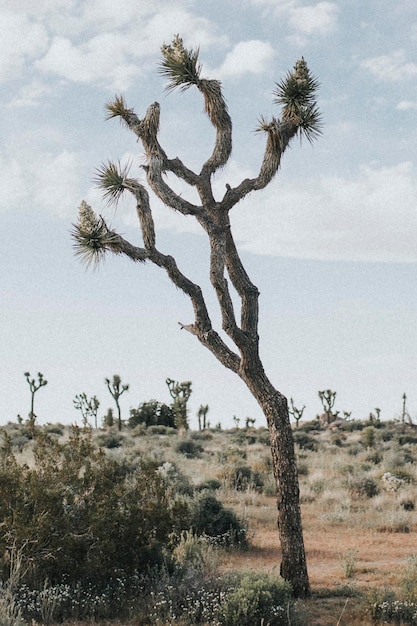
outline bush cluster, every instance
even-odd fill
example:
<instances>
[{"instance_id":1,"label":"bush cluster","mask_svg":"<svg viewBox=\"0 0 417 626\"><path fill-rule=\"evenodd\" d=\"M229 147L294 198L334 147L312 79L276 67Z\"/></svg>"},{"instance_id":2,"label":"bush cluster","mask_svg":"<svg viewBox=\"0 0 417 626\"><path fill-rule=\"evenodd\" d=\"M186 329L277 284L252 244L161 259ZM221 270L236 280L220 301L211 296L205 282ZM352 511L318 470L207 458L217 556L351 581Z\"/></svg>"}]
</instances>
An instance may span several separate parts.
<instances>
[{"instance_id":1,"label":"bush cluster","mask_svg":"<svg viewBox=\"0 0 417 626\"><path fill-rule=\"evenodd\" d=\"M116 460L93 445L91 429L74 427L68 442L61 443L43 431L37 434L33 450L34 458L30 466L18 463L9 436L3 432L3 444L0 451L0 576L4 582L10 577L14 555L18 553L21 564L21 583L34 590L42 590L46 580L49 585L77 585L81 581L100 588L119 578L146 574L150 569L168 567L172 560L172 553L184 530L189 529L222 543L243 545L246 540L246 528L233 512L226 508L212 495L197 491L172 463L159 464L155 461L141 460L130 463Z\"/></svg>"}]
</instances>

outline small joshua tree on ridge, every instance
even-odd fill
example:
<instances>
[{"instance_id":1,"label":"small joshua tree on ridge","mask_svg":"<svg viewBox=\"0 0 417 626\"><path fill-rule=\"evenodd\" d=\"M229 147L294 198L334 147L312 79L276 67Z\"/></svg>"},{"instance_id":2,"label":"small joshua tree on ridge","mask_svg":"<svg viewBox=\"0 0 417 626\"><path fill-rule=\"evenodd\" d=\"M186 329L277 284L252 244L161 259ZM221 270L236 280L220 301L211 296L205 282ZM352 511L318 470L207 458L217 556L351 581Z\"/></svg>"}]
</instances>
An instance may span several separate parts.
<instances>
[{"instance_id":1,"label":"small joshua tree on ridge","mask_svg":"<svg viewBox=\"0 0 417 626\"><path fill-rule=\"evenodd\" d=\"M290 401L291 409L289 409L289 413L294 417L296 424L296 428L298 428L299 424L305 409L305 405L300 409L296 407L294 403L293 398L290 398Z\"/></svg>"},{"instance_id":2,"label":"small joshua tree on ridge","mask_svg":"<svg viewBox=\"0 0 417 626\"><path fill-rule=\"evenodd\" d=\"M34 424L36 417L34 410L34 400L36 392L42 387L46 385L48 381L44 379L43 375L40 371L38 374L38 381L36 382L34 378L30 379L30 373L25 371L24 375L29 385L30 390L31 394L31 407L29 415L29 420Z\"/></svg>"},{"instance_id":3,"label":"small joshua tree on ridge","mask_svg":"<svg viewBox=\"0 0 417 626\"><path fill-rule=\"evenodd\" d=\"M266 135L265 153L255 178L246 178L234 188L228 183L222 197L215 198L212 185L213 176L227 164L232 151L232 123L219 81L202 78L198 50L186 49L181 38L177 35L171 44L162 46L161 74L168 79L167 90L196 88L204 98L205 111L216 133L212 152L198 173L190 169L177 157L170 159L158 141L160 106L157 102L150 105L142 118L118 95L107 106L108 118L119 118L141 143L145 154L143 171L146 181L129 176L129 168L110 162L103 165L98 171L97 180L107 200L116 202L126 192L133 197L142 234L143 245L134 245L115 231L83 201L73 233L77 253L87 264L99 262L108 252L125 256L135 262L150 262L165 270L174 285L188 297L193 307L194 321L180 324L219 360L221 364L239 376L262 408L270 430L273 467L277 488L278 526L282 551L281 574L292 584L295 596L308 596L310 592L301 523L298 478L287 401L266 376L259 352L258 319L259 292L248 276L235 243L230 222L230 212L249 194L265 188L272 180L280 167L282 155L295 137L304 137L311 142L321 133L321 119L316 100L318 81L311 75L304 58L300 59L273 92L275 104L281 107L280 117L260 118L257 131ZM208 238L210 246L210 281L221 313L222 329L215 329L203 290L180 269L175 259L158 248L148 188L167 206L182 215L197 221ZM200 201L195 203L176 193L166 180L166 174L175 176L197 192ZM230 284L240 300L239 312L231 295Z\"/></svg>"},{"instance_id":4,"label":"small joshua tree on ridge","mask_svg":"<svg viewBox=\"0 0 417 626\"><path fill-rule=\"evenodd\" d=\"M112 381L106 377L105 382L110 393L114 399L116 404L118 415L118 431L122 430L121 408L120 407L119 399L122 394L129 389L129 384L121 385L121 379L119 375L114 375Z\"/></svg>"},{"instance_id":5,"label":"small joshua tree on ridge","mask_svg":"<svg viewBox=\"0 0 417 626\"><path fill-rule=\"evenodd\" d=\"M96 430L97 428L97 414L100 403L96 396L89 398L83 391L83 393L76 395L73 401L74 407L81 412L82 416L84 425L88 425L88 419L93 417Z\"/></svg>"}]
</instances>

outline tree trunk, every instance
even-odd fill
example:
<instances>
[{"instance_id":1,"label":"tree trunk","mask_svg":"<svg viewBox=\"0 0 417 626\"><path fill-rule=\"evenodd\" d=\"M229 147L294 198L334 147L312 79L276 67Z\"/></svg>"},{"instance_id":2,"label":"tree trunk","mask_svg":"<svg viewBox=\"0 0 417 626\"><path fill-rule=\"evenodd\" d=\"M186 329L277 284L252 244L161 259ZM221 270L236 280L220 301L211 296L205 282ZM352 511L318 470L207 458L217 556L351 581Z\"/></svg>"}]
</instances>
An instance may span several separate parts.
<instances>
[{"instance_id":1,"label":"tree trunk","mask_svg":"<svg viewBox=\"0 0 417 626\"><path fill-rule=\"evenodd\" d=\"M266 418L270 435L270 441L274 474L277 491L278 527L282 553L282 559L280 573L284 579L291 582L295 596L301 598L310 597L310 590L303 537L300 506L299 501L299 489L298 474L295 457L293 436L289 416L287 400L280 392L276 390L265 375L263 371L253 372L253 367L251 372L241 372L240 375L261 407Z\"/></svg>"}]
</instances>

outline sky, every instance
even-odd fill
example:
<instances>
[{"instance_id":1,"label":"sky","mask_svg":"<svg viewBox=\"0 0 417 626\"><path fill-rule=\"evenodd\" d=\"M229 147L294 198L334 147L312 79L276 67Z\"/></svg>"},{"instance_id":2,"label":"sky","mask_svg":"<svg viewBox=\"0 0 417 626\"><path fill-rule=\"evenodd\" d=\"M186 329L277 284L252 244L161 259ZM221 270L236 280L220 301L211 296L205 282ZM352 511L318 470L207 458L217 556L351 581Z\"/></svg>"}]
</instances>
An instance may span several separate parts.
<instances>
[{"instance_id":1,"label":"sky","mask_svg":"<svg viewBox=\"0 0 417 626\"><path fill-rule=\"evenodd\" d=\"M134 204L126 198L117 208L107 206L94 182L95 169L108 160L131 164L131 173L143 182L143 150L133 135L115 120L106 121L105 104L120 93L141 118L149 104L158 101L161 106L160 142L170 158L179 157L196 172L212 151L214 132L204 113L201 95L196 91L167 93L158 68L161 46L180 33L186 47L199 48L203 77L220 79L233 123L233 151L229 163L214 179L215 195L222 197L226 186L258 174L266 137L254 131L261 117L280 117L272 91L302 56L321 84L317 100L323 117L323 135L312 145L295 139L284 155L279 172L267 188L249 195L231 214L233 232L247 270L260 291L260 348L266 372L276 387L312 420L322 410L317 391L329 388L337 392L335 410L352 412L352 418L365 419L378 406L383 420L399 417L405 392L409 414L417 423L417 6L414 0L323 0L152 0L0 0L0 215L2 235L0 249L0 426L30 412L30 392L24 373L42 373L48 381L35 395L35 410L39 423L82 421L72 402L82 392L100 399L99 418L114 404L103 380L117 374L131 387L121 398L122 413L127 419L130 408L152 399L170 403L166 380L191 381L190 426L196 428L198 406L209 404L209 424L229 427L252 416L257 427L266 424L262 412L240 379L226 369L178 324L193 322L191 305L159 268L109 256L97 270L86 269L75 256L70 232L83 198L132 244L141 245ZM207 243L197 225L152 199L160 251L175 256L182 271L204 288L214 324L220 318L207 278Z\"/></svg>"}]
</instances>

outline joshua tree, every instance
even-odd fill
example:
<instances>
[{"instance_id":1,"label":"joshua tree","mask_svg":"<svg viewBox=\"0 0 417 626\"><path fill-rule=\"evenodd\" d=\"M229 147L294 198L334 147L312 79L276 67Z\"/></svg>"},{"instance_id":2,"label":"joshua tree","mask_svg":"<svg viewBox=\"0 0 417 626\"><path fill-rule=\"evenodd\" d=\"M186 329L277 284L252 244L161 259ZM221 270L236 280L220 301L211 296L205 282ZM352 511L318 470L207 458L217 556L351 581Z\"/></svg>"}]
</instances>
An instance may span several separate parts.
<instances>
[{"instance_id":1,"label":"joshua tree","mask_svg":"<svg viewBox=\"0 0 417 626\"><path fill-rule=\"evenodd\" d=\"M305 405L300 409L296 407L294 403L293 398L290 398L291 409L289 409L289 413L293 416L296 422L296 428L298 428L299 422L301 420L303 413L305 409Z\"/></svg>"},{"instance_id":2,"label":"joshua tree","mask_svg":"<svg viewBox=\"0 0 417 626\"><path fill-rule=\"evenodd\" d=\"M274 474L277 487L279 532L282 550L281 574L290 581L297 596L308 596L310 591L306 565L299 501L299 490L293 440L286 397L275 388L266 375L259 353L258 320L259 291L249 278L236 247L230 224L230 212L246 196L267 186L278 171L283 153L294 138L303 136L311 143L321 132L321 119L316 100L318 81L311 74L304 59L299 60L282 81L276 84L273 101L282 108L280 118L260 118L257 131L266 135L266 146L259 172L254 178L247 178L234 188L227 183L223 197L215 198L211 178L228 162L232 148L232 124L219 81L202 78L198 50L186 49L178 35L170 45L162 46L161 74L168 79L167 90L195 88L202 94L207 115L216 132L213 151L198 173L191 170L177 157L170 159L158 141L160 107L157 102L150 105L141 119L119 94L107 106L108 118L119 118L142 144L146 161L143 167L147 183L129 176L129 168L109 162L98 170L97 179L106 199L116 202L125 191L133 196L142 233L143 247L133 245L114 230L83 201L79 211L79 219L73 230L76 252L87 263L97 263L108 252L124 255L136 262L151 262L164 269L173 283L189 297L194 310L194 320L190 323L181 323L181 327L196 337L222 364L240 377L263 409L270 431ZM148 187L166 206L189 218L195 218L208 238L210 246L210 280L221 312L222 328L227 338L214 328L202 289L183 273L173 257L162 252L157 246ZM197 191L199 202L195 204L173 190L166 181L165 174L173 175ZM240 321L229 287L230 282L240 299Z\"/></svg>"},{"instance_id":3,"label":"joshua tree","mask_svg":"<svg viewBox=\"0 0 417 626\"><path fill-rule=\"evenodd\" d=\"M329 389L327 390L319 391L318 394L324 410L327 424L329 424L338 416L338 412L334 414L332 411L335 401L337 393L332 391Z\"/></svg>"},{"instance_id":4,"label":"joshua tree","mask_svg":"<svg viewBox=\"0 0 417 626\"><path fill-rule=\"evenodd\" d=\"M175 381L171 379L167 378L166 383L169 389L170 394L173 399L172 407L175 418L175 424L177 429L188 429L187 403L192 392L191 387L192 383L189 381L185 381L181 383Z\"/></svg>"},{"instance_id":5,"label":"joshua tree","mask_svg":"<svg viewBox=\"0 0 417 626\"><path fill-rule=\"evenodd\" d=\"M76 395L73 403L76 409L80 411L83 419L84 425L87 425L89 416L94 419L95 428L97 428L97 414L100 403L96 396L90 397L92 398L87 398L87 396L83 391L83 393Z\"/></svg>"},{"instance_id":6,"label":"joshua tree","mask_svg":"<svg viewBox=\"0 0 417 626\"><path fill-rule=\"evenodd\" d=\"M30 379L30 373L25 371L24 375L29 385L30 390L31 394L31 407L29 415L29 420L34 425L36 417L34 410L34 403L35 393L42 387L46 385L48 381L43 378L43 375L40 371L38 374L38 382L36 382L34 378Z\"/></svg>"},{"instance_id":7,"label":"joshua tree","mask_svg":"<svg viewBox=\"0 0 417 626\"><path fill-rule=\"evenodd\" d=\"M206 418L209 408L209 406L207 405L200 405L197 415L198 416L198 420L199 430L206 429L207 425Z\"/></svg>"},{"instance_id":8,"label":"joshua tree","mask_svg":"<svg viewBox=\"0 0 417 626\"><path fill-rule=\"evenodd\" d=\"M114 375L112 381L106 377L105 381L108 389L115 401L118 413L118 431L122 430L121 410L120 406L119 399L122 394L129 389L129 385L121 385L121 379L119 375Z\"/></svg>"}]
</instances>

